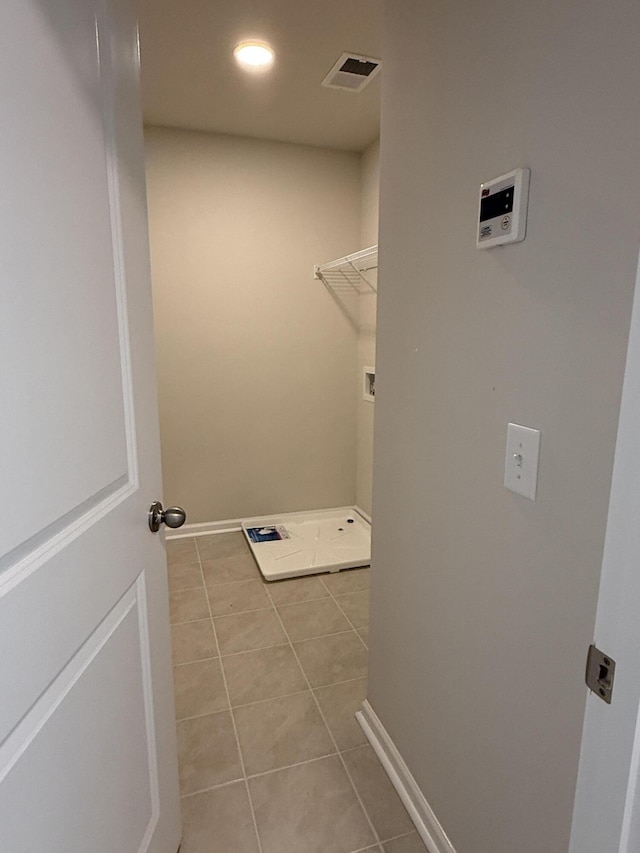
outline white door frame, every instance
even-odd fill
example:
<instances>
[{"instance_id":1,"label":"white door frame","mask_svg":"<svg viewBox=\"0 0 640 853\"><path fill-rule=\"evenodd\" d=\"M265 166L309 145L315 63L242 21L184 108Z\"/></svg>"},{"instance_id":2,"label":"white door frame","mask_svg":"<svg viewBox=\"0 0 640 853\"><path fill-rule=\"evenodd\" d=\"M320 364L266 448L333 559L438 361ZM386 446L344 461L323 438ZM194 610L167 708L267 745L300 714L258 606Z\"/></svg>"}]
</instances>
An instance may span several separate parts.
<instances>
[{"instance_id":1,"label":"white door frame","mask_svg":"<svg viewBox=\"0 0 640 853\"><path fill-rule=\"evenodd\" d=\"M640 847L640 676L640 264L639 260L622 397L594 638L594 643L616 661L614 690L610 707L592 693L588 696L583 734L569 853L638 853Z\"/></svg>"}]
</instances>

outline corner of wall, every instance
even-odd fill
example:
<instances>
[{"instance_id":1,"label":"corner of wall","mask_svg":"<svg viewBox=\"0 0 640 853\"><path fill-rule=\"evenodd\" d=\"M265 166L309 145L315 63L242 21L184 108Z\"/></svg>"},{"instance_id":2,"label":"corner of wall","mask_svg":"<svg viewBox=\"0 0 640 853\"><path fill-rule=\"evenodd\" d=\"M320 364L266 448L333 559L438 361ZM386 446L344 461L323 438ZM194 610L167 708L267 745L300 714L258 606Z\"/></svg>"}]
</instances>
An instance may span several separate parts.
<instances>
[{"instance_id":1,"label":"corner of wall","mask_svg":"<svg viewBox=\"0 0 640 853\"><path fill-rule=\"evenodd\" d=\"M356 504L371 515L371 508L373 457L374 402L363 399L363 379L364 369L369 366L375 366L376 348L375 332L376 326L377 298L375 294L360 296L360 332L358 338L357 405L357 456L356 479ZM376 140L363 151L361 157L361 248L367 248L378 243L380 163L380 141Z\"/></svg>"}]
</instances>

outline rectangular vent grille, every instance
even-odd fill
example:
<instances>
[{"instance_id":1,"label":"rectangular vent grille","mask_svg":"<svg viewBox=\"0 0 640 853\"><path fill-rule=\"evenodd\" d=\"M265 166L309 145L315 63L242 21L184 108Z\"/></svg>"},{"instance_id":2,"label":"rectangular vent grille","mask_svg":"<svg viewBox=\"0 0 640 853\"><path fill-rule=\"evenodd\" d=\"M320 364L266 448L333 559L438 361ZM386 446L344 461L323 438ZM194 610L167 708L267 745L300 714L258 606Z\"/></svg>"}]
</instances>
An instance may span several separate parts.
<instances>
[{"instance_id":1,"label":"rectangular vent grille","mask_svg":"<svg viewBox=\"0 0 640 853\"><path fill-rule=\"evenodd\" d=\"M335 88L359 93L379 72L381 67L381 61L375 58L349 53L343 53L322 82L322 86L329 88Z\"/></svg>"}]
</instances>

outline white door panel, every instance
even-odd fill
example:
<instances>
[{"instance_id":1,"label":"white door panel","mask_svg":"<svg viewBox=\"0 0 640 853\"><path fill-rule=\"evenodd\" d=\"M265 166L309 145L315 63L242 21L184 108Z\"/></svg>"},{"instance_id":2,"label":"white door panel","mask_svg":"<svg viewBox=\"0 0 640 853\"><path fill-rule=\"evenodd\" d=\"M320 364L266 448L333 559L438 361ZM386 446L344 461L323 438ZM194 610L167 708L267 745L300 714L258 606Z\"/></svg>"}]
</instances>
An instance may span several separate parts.
<instances>
[{"instance_id":1,"label":"white door panel","mask_svg":"<svg viewBox=\"0 0 640 853\"><path fill-rule=\"evenodd\" d=\"M130 562L120 562L114 554L113 531L102 523L90 525L88 530L32 571L32 560L23 560L25 569L3 584L0 575L0 647L5 651L0 658L0 678L7 678L12 688L4 694L0 707L0 740L10 732L20 719L25 709L31 706L50 682L52 672L57 673L90 635L109 609L114 606L124 591L131 586L144 568L140 557ZM142 509L135 531L131 529L127 538L119 536L121 548L133 554L144 525L145 513Z\"/></svg>"},{"instance_id":2,"label":"white door panel","mask_svg":"<svg viewBox=\"0 0 640 853\"><path fill-rule=\"evenodd\" d=\"M2 525L0 540L0 851L11 853L176 853L180 834L165 557L162 538L151 534L145 521L150 503L161 497L142 131L138 90L137 26L129 0L6 0L1 15L0 83L2 102L0 150L3 166L3 194L0 209L0 347Z\"/></svg>"},{"instance_id":3,"label":"white door panel","mask_svg":"<svg viewBox=\"0 0 640 853\"><path fill-rule=\"evenodd\" d=\"M158 809L153 729L148 730L147 722L153 719L145 710L145 688L150 701L149 680L144 678L142 656L130 654L139 644L140 627L138 607L141 600L135 589L129 592L45 692L29 715L0 750L4 774L0 804L3 850L19 853L47 850L75 853L141 849ZM15 820L15 806L31 800L40 804L25 821ZM128 728L128 739L121 738L123 724ZM78 808L81 803L92 803L91 808Z\"/></svg>"},{"instance_id":4,"label":"white door panel","mask_svg":"<svg viewBox=\"0 0 640 853\"><path fill-rule=\"evenodd\" d=\"M50 33L51 21L34 5L13 0L3 14L11 17L10 37L0 53L0 75L4 118L0 147L1 162L13 164L3 175L3 207L12 214L3 218L3 307L0 316L0 334L7 357L2 359L2 389L12 405L12 416L0 423L0 442L12 451L5 458L3 480L15 483L2 532L3 553L21 544L72 511L79 514L95 495L118 485L128 473L121 344L127 344L119 326L126 315L123 288L116 286L116 262L121 235L112 231L113 200L104 188L109 186L105 128L110 127L109 104L104 91L109 83L99 76L95 16L92 3L53 3L48 14L64 8L65 14ZM9 114L3 105L12 98L20 97ZM60 240L61 229L69 236Z\"/></svg>"}]
</instances>

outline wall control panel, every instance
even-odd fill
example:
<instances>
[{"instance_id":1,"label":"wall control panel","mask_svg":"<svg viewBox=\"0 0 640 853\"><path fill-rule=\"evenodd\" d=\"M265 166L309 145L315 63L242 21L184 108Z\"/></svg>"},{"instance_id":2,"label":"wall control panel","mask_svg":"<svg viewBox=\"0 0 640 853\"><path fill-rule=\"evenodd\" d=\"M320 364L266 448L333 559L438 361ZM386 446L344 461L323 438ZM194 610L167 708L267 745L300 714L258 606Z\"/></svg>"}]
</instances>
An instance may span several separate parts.
<instances>
[{"instance_id":1,"label":"wall control panel","mask_svg":"<svg viewBox=\"0 0 640 853\"><path fill-rule=\"evenodd\" d=\"M477 248L487 248L525 240L526 227L530 172L528 168L519 168L480 185L477 238Z\"/></svg>"}]
</instances>

